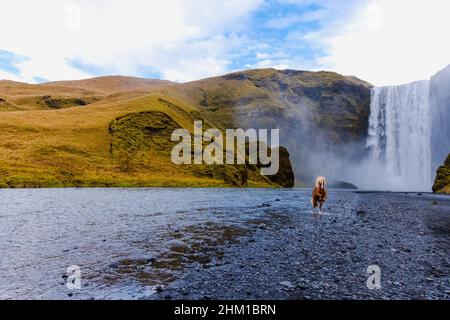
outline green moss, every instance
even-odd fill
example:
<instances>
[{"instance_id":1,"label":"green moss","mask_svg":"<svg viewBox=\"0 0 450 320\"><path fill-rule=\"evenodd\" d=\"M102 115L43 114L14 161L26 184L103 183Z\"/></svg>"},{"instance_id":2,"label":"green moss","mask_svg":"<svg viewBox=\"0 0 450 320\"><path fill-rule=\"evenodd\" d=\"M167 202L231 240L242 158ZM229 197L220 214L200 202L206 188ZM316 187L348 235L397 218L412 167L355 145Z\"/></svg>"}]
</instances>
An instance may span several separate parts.
<instances>
[{"instance_id":1,"label":"green moss","mask_svg":"<svg viewBox=\"0 0 450 320\"><path fill-rule=\"evenodd\" d=\"M94 98L73 98L59 97L45 96L41 98L41 100L37 104L51 109L58 109L77 106L84 106L96 101L96 99Z\"/></svg>"},{"instance_id":2,"label":"green moss","mask_svg":"<svg viewBox=\"0 0 450 320\"><path fill-rule=\"evenodd\" d=\"M170 153L175 143L170 140L172 132L180 126L164 112L144 112L127 114L116 119L109 124L109 132L111 136L110 151L112 159L117 163L119 170L124 173L131 173L139 171L146 166L151 166L152 153L156 152L160 155L164 156L166 164L171 164ZM192 164L190 165L183 165L182 170L188 175L193 175L194 177L211 179L215 181L222 181L223 184L235 187L244 187L248 186L249 176L256 181L252 184L262 186L268 186L272 185L270 180L259 175L259 168L255 166L245 165L212 165L202 164L200 165ZM175 110L180 113L185 114L179 111L176 106L170 103L170 108ZM276 182L273 186L280 185ZM171 185L170 181L165 185Z\"/></svg>"},{"instance_id":3,"label":"green moss","mask_svg":"<svg viewBox=\"0 0 450 320\"><path fill-rule=\"evenodd\" d=\"M440 193L446 193L450 194L450 154L449 154L443 166L439 167L437 171L436 178L433 187L433 192Z\"/></svg>"},{"instance_id":4,"label":"green moss","mask_svg":"<svg viewBox=\"0 0 450 320\"><path fill-rule=\"evenodd\" d=\"M1 180L0 181L0 188L9 188L9 186L5 181Z\"/></svg>"},{"instance_id":5,"label":"green moss","mask_svg":"<svg viewBox=\"0 0 450 320\"><path fill-rule=\"evenodd\" d=\"M113 120L109 126L109 132L112 138L110 145L110 153L112 157L118 164L122 172L128 172L132 170L139 153L151 149L164 154L168 157L167 161L170 161L169 155L174 143L170 141L172 132L180 126L174 120L164 113L155 111L156 112L147 112L131 113Z\"/></svg>"}]
</instances>

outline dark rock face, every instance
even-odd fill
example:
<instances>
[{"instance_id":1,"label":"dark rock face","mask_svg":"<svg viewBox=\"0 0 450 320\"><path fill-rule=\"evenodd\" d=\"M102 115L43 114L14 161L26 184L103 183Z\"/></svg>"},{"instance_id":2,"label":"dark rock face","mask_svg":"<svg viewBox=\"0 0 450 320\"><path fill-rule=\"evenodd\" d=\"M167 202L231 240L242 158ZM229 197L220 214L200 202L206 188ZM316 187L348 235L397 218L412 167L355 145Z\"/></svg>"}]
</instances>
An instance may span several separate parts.
<instances>
[{"instance_id":1,"label":"dark rock face","mask_svg":"<svg viewBox=\"0 0 450 320\"><path fill-rule=\"evenodd\" d=\"M316 72L261 70L257 72L245 72L245 80L251 85L266 93L266 95L247 95L245 91L240 93L239 105L234 103L234 107L248 106L253 108L247 112L243 110L237 110L243 113L243 117L235 116L234 120L237 125L246 124L256 127L260 124L285 125L295 121L292 129L299 129L299 124L304 123L304 127L309 126L324 132L331 131L328 135L335 143L342 143L366 135L370 108L370 85L357 79L345 77L335 73L327 72ZM268 106L273 111L271 120L265 117ZM259 101L258 105L252 106L248 105Z\"/></svg>"},{"instance_id":2,"label":"dark rock face","mask_svg":"<svg viewBox=\"0 0 450 320\"><path fill-rule=\"evenodd\" d=\"M336 182L329 187L331 188L342 189L357 190L358 188L357 186L351 183L343 181L338 181Z\"/></svg>"},{"instance_id":3,"label":"dark rock face","mask_svg":"<svg viewBox=\"0 0 450 320\"><path fill-rule=\"evenodd\" d=\"M289 158L289 153L287 149L283 147L279 147L279 170L277 174L272 176L267 176L269 180L283 187L288 188L293 188L295 181L295 177L291 162Z\"/></svg>"},{"instance_id":4,"label":"dark rock face","mask_svg":"<svg viewBox=\"0 0 450 320\"><path fill-rule=\"evenodd\" d=\"M437 171L435 182L432 189L434 193L446 193L450 194L450 154L449 154L445 162Z\"/></svg>"},{"instance_id":5,"label":"dark rock face","mask_svg":"<svg viewBox=\"0 0 450 320\"><path fill-rule=\"evenodd\" d=\"M274 150L278 151L279 159L279 168L277 174L265 176L268 180L276 186L286 188L290 188L294 187L295 180L295 176L293 167L288 150L284 146L281 146L271 149L267 146L267 154L270 155ZM247 168L251 170L255 170L260 172L261 168L268 167L268 165L264 165L258 161L257 165L253 165L247 162L246 163ZM246 154L250 157L249 143L246 147ZM254 149L258 151L261 147L260 143L257 143L257 148ZM252 155L257 159L259 159L257 154Z\"/></svg>"}]
</instances>

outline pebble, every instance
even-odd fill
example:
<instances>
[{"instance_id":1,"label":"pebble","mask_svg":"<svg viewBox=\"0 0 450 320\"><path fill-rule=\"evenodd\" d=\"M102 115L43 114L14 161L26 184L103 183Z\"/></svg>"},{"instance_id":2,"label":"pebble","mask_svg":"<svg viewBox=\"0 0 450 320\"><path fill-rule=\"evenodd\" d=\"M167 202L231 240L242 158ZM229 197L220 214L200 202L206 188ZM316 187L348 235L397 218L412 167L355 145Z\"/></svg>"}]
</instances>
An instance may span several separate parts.
<instances>
[{"instance_id":1,"label":"pebble","mask_svg":"<svg viewBox=\"0 0 450 320\"><path fill-rule=\"evenodd\" d=\"M289 289L294 288L294 284L293 286L292 282L288 281L283 281L279 283L280 285L285 287Z\"/></svg>"}]
</instances>

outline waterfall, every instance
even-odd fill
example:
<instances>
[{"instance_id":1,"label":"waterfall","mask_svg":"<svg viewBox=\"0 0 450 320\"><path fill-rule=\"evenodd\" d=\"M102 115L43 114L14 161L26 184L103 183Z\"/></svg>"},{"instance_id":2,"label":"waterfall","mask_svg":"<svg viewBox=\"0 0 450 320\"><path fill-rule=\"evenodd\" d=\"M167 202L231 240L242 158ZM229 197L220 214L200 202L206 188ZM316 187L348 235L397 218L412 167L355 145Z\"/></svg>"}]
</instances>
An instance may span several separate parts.
<instances>
[{"instance_id":1,"label":"waterfall","mask_svg":"<svg viewBox=\"0 0 450 320\"><path fill-rule=\"evenodd\" d=\"M400 191L430 191L435 178L436 169L443 163L450 151L450 65L429 79L398 86L377 87L372 89L371 98L368 135L366 144L370 153L361 166L354 168L353 177L358 175L361 182L361 186L368 189L378 189Z\"/></svg>"},{"instance_id":2,"label":"waterfall","mask_svg":"<svg viewBox=\"0 0 450 320\"><path fill-rule=\"evenodd\" d=\"M433 178L432 174L431 127L432 129L430 106L430 81L426 80L404 85L374 88L372 93L367 144L373 159L378 162L377 170L382 172L377 172L384 183L385 188L389 190L401 190L430 191Z\"/></svg>"}]
</instances>

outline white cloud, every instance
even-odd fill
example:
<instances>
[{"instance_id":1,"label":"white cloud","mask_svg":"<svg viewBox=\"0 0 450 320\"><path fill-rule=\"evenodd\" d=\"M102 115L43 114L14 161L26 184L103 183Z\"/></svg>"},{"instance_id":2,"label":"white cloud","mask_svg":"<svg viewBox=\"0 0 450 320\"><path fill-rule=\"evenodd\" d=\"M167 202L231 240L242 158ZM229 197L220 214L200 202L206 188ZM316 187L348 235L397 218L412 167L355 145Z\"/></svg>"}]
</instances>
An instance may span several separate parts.
<instances>
[{"instance_id":1,"label":"white cloud","mask_svg":"<svg viewBox=\"0 0 450 320\"><path fill-rule=\"evenodd\" d=\"M43 0L39 1L17 0L1 0L0 5L1 18L0 25L1 48L31 58L19 66L22 80L30 81L37 76L53 80L85 78L88 74L68 65L67 61L75 59L85 65L94 65L110 72L125 74L139 74L144 69L160 72L167 79L183 81L216 74L227 70L228 61L222 57L242 40L235 34L245 26L246 17L261 4L263 0L166 0L162 1L150 0L92 0Z\"/></svg>"},{"instance_id":2,"label":"white cloud","mask_svg":"<svg viewBox=\"0 0 450 320\"><path fill-rule=\"evenodd\" d=\"M300 62L294 59L277 57L275 54L272 58L267 54L267 58L260 60L255 63L250 64L246 64L245 67L249 69L272 68L279 70L291 69L298 70L311 70L312 68L316 63L315 61L303 59Z\"/></svg>"},{"instance_id":3,"label":"white cloud","mask_svg":"<svg viewBox=\"0 0 450 320\"><path fill-rule=\"evenodd\" d=\"M247 64L246 67L250 69L259 68L272 68L281 70L290 68L290 67L294 62L291 60L285 59L277 60L267 59L263 59L265 60L261 60L254 64Z\"/></svg>"},{"instance_id":4,"label":"white cloud","mask_svg":"<svg viewBox=\"0 0 450 320\"><path fill-rule=\"evenodd\" d=\"M251 66L279 65L291 68L305 67L311 70L331 70L344 74L357 76L376 85L389 85L405 83L428 78L450 63L450 43L447 39L450 26L448 15L450 11L450 1L440 0L366 0L350 1L328 0L279 0L288 3L306 5L316 4L322 8L300 15L289 15L269 20L267 24L277 29L309 20L320 22L320 28L310 32L293 29L286 38L287 43L323 53L306 62L303 56L292 56L279 63L272 57L266 56L264 60Z\"/></svg>"},{"instance_id":5,"label":"white cloud","mask_svg":"<svg viewBox=\"0 0 450 320\"><path fill-rule=\"evenodd\" d=\"M0 48L30 58L17 65L21 72L19 76L6 72L0 72L0 78L29 81L36 77L52 80L87 78L91 75L67 63L72 60L87 66L94 66L109 74L144 75L155 72L170 80L185 81L226 73L238 65L232 60L240 61L239 53L255 55L246 67L268 67L317 70L326 69L357 76L376 85L395 84L427 78L450 63L450 43L447 39L450 28L450 0L277 0L285 3L306 5L315 4L321 6L318 10L290 13L267 21L266 25L280 31L292 30L286 37L272 43L272 39L259 35L254 39L249 39L257 26L251 25L251 15L263 6L264 0L56 0L1 0ZM308 34L295 26L312 20L321 27Z\"/></svg>"},{"instance_id":6,"label":"white cloud","mask_svg":"<svg viewBox=\"0 0 450 320\"><path fill-rule=\"evenodd\" d=\"M441 69L450 64L450 43L448 39L448 33L450 29L450 21L448 17L450 10L450 2L441 0L373 0L341 30L340 34L330 37L319 35L329 54L325 58L318 59L321 65L341 73L355 75L376 85L390 85L404 83L428 78Z\"/></svg>"}]
</instances>

